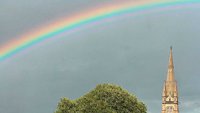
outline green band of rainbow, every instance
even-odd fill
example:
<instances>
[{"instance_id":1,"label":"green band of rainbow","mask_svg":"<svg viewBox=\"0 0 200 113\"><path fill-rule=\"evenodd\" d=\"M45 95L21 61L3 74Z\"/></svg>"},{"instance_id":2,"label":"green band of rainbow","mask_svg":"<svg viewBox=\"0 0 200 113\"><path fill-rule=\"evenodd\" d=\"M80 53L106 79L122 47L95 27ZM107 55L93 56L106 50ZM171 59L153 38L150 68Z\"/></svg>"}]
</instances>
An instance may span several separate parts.
<instances>
[{"instance_id":1,"label":"green band of rainbow","mask_svg":"<svg viewBox=\"0 0 200 113\"><path fill-rule=\"evenodd\" d=\"M188 4L193 4L200 3L200 0L168 0L164 1L160 0L145 0L138 2L134 1L125 2L122 4L117 4L100 7L86 13L81 13L77 15L72 16L69 18L62 19L45 27L41 27L41 28L31 32L27 34L22 35L21 37L17 38L19 40L12 41L0 48L0 59L1 61L12 56L21 51L38 43L48 39L52 38L61 33L67 32L74 29L84 25L88 25L86 24L94 22L107 18L114 17L128 13L132 13L136 12L150 9L154 8L158 8L172 6Z\"/></svg>"}]
</instances>

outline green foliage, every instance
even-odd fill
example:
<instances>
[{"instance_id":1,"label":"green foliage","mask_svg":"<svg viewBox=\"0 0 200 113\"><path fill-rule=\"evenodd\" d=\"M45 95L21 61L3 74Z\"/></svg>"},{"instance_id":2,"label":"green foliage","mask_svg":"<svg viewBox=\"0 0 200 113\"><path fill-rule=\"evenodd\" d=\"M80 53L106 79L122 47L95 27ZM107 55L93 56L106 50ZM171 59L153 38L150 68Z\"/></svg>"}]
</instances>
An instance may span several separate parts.
<instances>
[{"instance_id":1,"label":"green foliage","mask_svg":"<svg viewBox=\"0 0 200 113\"><path fill-rule=\"evenodd\" d=\"M146 109L145 105L141 102L137 100L137 98L133 95L129 93L125 90L118 86L110 84L99 84L101 85L97 85L96 88L85 95L74 101L70 101L70 100L66 98L62 98L57 107L57 109L55 113L146 113Z\"/></svg>"},{"instance_id":2,"label":"green foliage","mask_svg":"<svg viewBox=\"0 0 200 113\"><path fill-rule=\"evenodd\" d=\"M72 101L66 98L62 98L57 107L58 108L56 112L57 113L75 113L75 106L76 104Z\"/></svg>"}]
</instances>

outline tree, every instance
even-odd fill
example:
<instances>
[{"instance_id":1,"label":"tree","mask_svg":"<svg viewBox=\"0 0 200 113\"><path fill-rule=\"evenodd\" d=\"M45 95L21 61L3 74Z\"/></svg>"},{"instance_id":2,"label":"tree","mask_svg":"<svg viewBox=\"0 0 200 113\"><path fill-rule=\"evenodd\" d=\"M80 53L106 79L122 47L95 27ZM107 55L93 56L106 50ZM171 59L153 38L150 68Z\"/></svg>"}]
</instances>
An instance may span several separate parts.
<instances>
[{"instance_id":1,"label":"tree","mask_svg":"<svg viewBox=\"0 0 200 113\"><path fill-rule=\"evenodd\" d=\"M55 113L146 113L146 107L142 102L138 101L138 100L135 96L131 94L127 91L123 89L119 86L111 84L99 84L101 85L97 85L96 88L91 91L85 95L73 101L71 101L65 98L62 98L57 107L57 109Z\"/></svg>"},{"instance_id":2,"label":"tree","mask_svg":"<svg viewBox=\"0 0 200 113\"><path fill-rule=\"evenodd\" d=\"M66 98L62 98L58 104L56 113L75 113L75 103L72 101Z\"/></svg>"}]
</instances>

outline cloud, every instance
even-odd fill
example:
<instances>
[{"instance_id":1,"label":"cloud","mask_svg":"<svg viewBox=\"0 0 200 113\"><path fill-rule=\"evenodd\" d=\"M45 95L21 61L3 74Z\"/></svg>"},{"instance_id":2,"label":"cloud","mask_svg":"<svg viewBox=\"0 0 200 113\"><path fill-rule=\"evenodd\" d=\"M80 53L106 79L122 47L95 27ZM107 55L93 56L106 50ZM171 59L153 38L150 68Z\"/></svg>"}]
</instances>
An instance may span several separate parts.
<instances>
[{"instance_id":1,"label":"cloud","mask_svg":"<svg viewBox=\"0 0 200 113\"><path fill-rule=\"evenodd\" d=\"M188 112L195 113L200 113L200 100L187 100L189 101L184 101L180 106L182 110L184 110Z\"/></svg>"}]
</instances>

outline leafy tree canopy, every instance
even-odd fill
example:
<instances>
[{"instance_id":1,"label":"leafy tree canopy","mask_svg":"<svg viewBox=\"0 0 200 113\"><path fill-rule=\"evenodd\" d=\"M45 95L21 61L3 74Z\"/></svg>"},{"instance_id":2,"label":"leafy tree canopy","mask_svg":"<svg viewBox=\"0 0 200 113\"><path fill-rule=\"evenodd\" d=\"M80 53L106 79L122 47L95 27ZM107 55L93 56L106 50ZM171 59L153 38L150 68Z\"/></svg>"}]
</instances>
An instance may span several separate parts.
<instances>
[{"instance_id":1,"label":"leafy tree canopy","mask_svg":"<svg viewBox=\"0 0 200 113\"><path fill-rule=\"evenodd\" d=\"M118 86L111 84L99 84L101 85L97 85L96 88L91 91L85 95L75 100L70 100L66 98L62 98L58 104L57 108L55 112L56 113L146 113L146 107L142 102L138 101L138 100L135 96L131 94L127 91Z\"/></svg>"}]
</instances>

